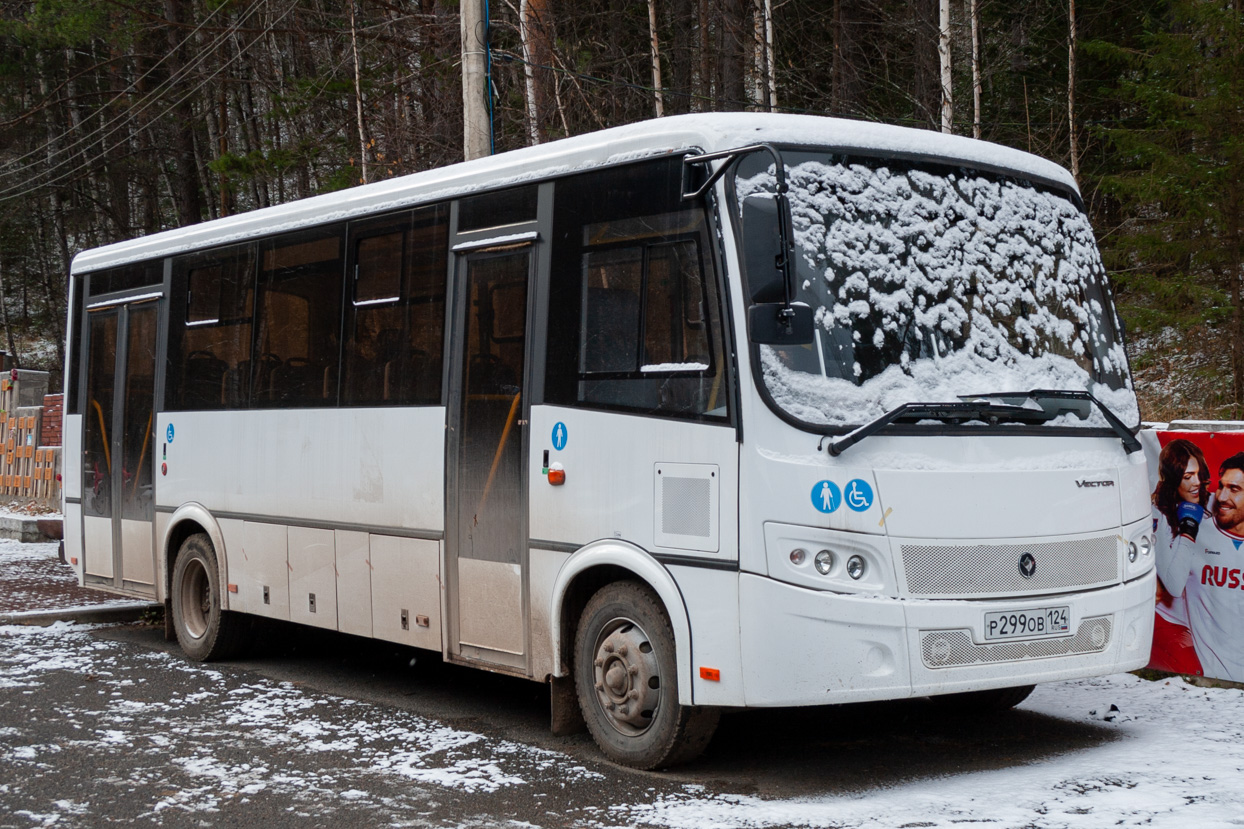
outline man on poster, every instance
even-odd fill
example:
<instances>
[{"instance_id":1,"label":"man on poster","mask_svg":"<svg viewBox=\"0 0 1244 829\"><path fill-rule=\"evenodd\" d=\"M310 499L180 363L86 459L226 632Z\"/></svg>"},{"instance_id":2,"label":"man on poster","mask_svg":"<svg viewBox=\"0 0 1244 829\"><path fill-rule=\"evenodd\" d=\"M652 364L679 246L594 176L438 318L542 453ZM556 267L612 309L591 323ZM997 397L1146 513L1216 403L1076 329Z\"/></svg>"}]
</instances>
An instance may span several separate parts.
<instances>
[{"instance_id":1,"label":"man on poster","mask_svg":"<svg viewBox=\"0 0 1244 829\"><path fill-rule=\"evenodd\" d=\"M1159 560L1159 577L1172 593L1181 590L1187 601L1189 626L1196 652L1205 676L1240 682L1244 680L1244 614L1244 451L1225 459L1219 469L1217 490L1208 517L1198 503L1180 503L1178 535L1165 566Z\"/></svg>"}]
</instances>

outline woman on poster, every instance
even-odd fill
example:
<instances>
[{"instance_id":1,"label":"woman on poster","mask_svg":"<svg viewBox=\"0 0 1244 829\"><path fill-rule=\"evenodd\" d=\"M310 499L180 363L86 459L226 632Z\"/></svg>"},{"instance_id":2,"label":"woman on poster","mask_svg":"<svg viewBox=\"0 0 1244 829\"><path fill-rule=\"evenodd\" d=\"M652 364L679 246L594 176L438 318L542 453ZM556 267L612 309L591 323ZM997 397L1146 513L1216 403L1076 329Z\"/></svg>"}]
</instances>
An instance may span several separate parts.
<instances>
[{"instance_id":1,"label":"woman on poster","mask_svg":"<svg viewBox=\"0 0 1244 829\"><path fill-rule=\"evenodd\" d=\"M1172 441L1163 448L1159 457L1159 479L1151 498L1156 540L1159 574L1163 569L1180 534L1180 523L1192 512L1206 511L1210 493L1208 465L1201 450L1189 440L1180 438ZM1171 672L1200 675L1202 670L1194 649L1183 585L1172 585L1170 590L1159 577L1153 647L1150 667ZM1196 505L1200 510L1184 509L1180 515L1180 504Z\"/></svg>"}]
</instances>

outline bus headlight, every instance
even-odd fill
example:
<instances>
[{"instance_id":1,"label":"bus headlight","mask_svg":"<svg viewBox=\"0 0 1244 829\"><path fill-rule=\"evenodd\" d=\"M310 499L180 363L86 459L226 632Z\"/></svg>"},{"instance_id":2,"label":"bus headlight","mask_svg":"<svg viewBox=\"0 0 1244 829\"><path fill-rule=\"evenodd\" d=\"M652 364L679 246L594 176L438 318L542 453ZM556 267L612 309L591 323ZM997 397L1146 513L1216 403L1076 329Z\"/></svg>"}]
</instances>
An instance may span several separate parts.
<instances>
[{"instance_id":1,"label":"bus headlight","mask_svg":"<svg viewBox=\"0 0 1244 829\"><path fill-rule=\"evenodd\" d=\"M828 575L832 570L834 559L832 552L827 549L822 549L816 555L814 561L814 565L817 571L823 575Z\"/></svg>"},{"instance_id":2,"label":"bus headlight","mask_svg":"<svg viewBox=\"0 0 1244 829\"><path fill-rule=\"evenodd\" d=\"M860 533L767 522L764 526L766 563L769 577L808 589L848 594L897 595L896 581L886 537Z\"/></svg>"},{"instance_id":3,"label":"bus headlight","mask_svg":"<svg viewBox=\"0 0 1244 829\"><path fill-rule=\"evenodd\" d=\"M1139 549L1137 543L1133 541L1128 543L1128 560L1131 564L1136 562L1139 554Z\"/></svg>"},{"instance_id":4,"label":"bus headlight","mask_svg":"<svg viewBox=\"0 0 1244 829\"><path fill-rule=\"evenodd\" d=\"M1140 540L1140 549L1141 555L1147 557L1153 552L1153 541L1149 535L1143 535Z\"/></svg>"}]
</instances>

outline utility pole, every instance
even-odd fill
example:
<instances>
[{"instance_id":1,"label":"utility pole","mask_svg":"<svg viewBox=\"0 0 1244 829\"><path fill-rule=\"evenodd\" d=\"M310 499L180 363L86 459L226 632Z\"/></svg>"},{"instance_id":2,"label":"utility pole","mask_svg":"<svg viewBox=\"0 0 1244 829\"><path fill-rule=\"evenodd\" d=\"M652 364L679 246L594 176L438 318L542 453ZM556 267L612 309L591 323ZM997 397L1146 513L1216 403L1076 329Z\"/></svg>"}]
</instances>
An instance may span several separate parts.
<instances>
[{"instance_id":1,"label":"utility pole","mask_svg":"<svg viewBox=\"0 0 1244 829\"><path fill-rule=\"evenodd\" d=\"M484 12L484 0L461 0L461 27L464 121L464 160L470 160L490 155L490 128L487 108L486 47L486 34L487 22Z\"/></svg>"}]
</instances>

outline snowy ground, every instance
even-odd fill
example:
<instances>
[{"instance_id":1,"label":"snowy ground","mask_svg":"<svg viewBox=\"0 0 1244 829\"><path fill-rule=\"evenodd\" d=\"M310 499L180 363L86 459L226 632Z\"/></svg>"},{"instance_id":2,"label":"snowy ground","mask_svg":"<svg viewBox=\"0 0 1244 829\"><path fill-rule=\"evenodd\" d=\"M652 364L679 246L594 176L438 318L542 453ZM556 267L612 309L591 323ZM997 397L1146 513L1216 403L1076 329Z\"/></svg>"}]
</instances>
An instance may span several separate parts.
<instances>
[{"instance_id":1,"label":"snowy ground","mask_svg":"<svg viewBox=\"0 0 1244 829\"><path fill-rule=\"evenodd\" d=\"M1100 736L1080 748L1031 761L1024 756L995 757L994 770L937 775L845 793L830 780L818 783L811 764L799 788L814 794L796 798L775 796L772 785L745 785L736 773L686 771L668 775L638 775L595 761L488 734L489 728L460 727L410 710L340 697L240 670L192 665L176 655L112 639L82 626L60 624L49 628L0 627L0 826L91 826L110 821L196 826L217 824L324 825L460 826L464 825L718 827L957 827L967 823L999 827L1244 827L1244 691L1194 688L1178 680L1148 682L1129 675L1042 687L1021 707L1046 716L1010 715L1015 726L1092 730ZM959 766L954 744L927 749L948 768ZM732 763L728 738L708 765ZM895 748L894 762L910 748Z\"/></svg>"},{"instance_id":2,"label":"snowy ground","mask_svg":"<svg viewBox=\"0 0 1244 829\"><path fill-rule=\"evenodd\" d=\"M23 613L93 607L134 604L134 600L98 591L78 587L76 574L70 566L60 561L57 542L24 543L11 539L0 539L0 614Z\"/></svg>"}]
</instances>

